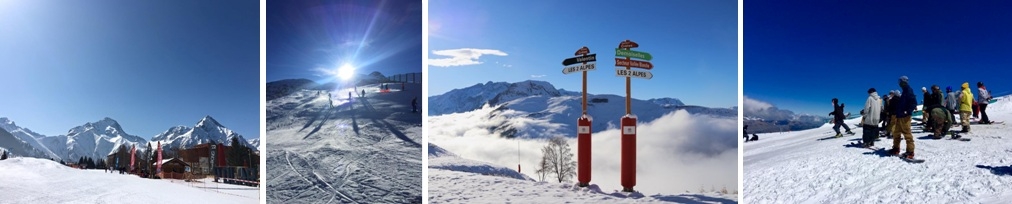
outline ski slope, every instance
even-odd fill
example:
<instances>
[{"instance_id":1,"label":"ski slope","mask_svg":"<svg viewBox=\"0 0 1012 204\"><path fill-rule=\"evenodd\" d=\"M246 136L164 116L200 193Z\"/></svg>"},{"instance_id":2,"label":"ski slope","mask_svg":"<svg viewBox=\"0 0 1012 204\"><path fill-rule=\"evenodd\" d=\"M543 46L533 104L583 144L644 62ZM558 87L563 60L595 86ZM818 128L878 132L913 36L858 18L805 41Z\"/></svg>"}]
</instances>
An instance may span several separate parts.
<instances>
[{"instance_id":1,"label":"ski slope","mask_svg":"<svg viewBox=\"0 0 1012 204\"><path fill-rule=\"evenodd\" d=\"M746 203L977 203L1008 203L1012 196L1012 125L971 125L971 133L962 135L973 140L968 142L947 139L935 140L927 136L932 133L922 133L919 127L913 128L917 158L927 160L920 164L907 163L896 157L886 156L884 151L875 151L849 145L860 140L861 129L853 126L861 119L845 120L857 135L831 139L819 140L835 135L829 123L818 128L801 131L759 134L760 141L743 143L743 198ZM1012 98L1007 96L988 106L989 117L994 121L1007 121L1012 118ZM888 149L892 146L892 139L882 138L874 145ZM901 152L906 150L905 142L900 143Z\"/></svg>"},{"instance_id":2,"label":"ski slope","mask_svg":"<svg viewBox=\"0 0 1012 204\"><path fill-rule=\"evenodd\" d=\"M0 203L257 203L259 189L251 187L214 183L187 184L179 180L165 180L145 179L132 175L123 175L116 173L108 173L102 170L83 170L70 168L49 160L44 159L21 157L0 161L0 192L2 192Z\"/></svg>"},{"instance_id":3,"label":"ski slope","mask_svg":"<svg viewBox=\"0 0 1012 204\"><path fill-rule=\"evenodd\" d=\"M585 188L574 186L572 182L559 183L555 182L537 182L533 179L517 172L513 169L483 162L462 158L435 145L429 144L428 189L428 202L433 203L663 203L667 202L686 203L737 203L736 195L728 194L720 194L711 192L702 194L682 194L672 195L661 194L645 195L639 192L631 193L620 192L618 188L610 190L604 190L594 183Z\"/></svg>"},{"instance_id":4,"label":"ski slope","mask_svg":"<svg viewBox=\"0 0 1012 204\"><path fill-rule=\"evenodd\" d=\"M419 108L422 101L420 84L407 84L407 91L400 91L400 84L390 84L390 93L380 93L378 84L357 87L359 91L365 89L367 97L361 98L356 96L361 93L349 87L331 91L315 90L302 90L267 102L267 162L267 203L406 203L421 202L422 181L421 112L410 112L412 98L417 97ZM356 97L350 101L347 96L351 91Z\"/></svg>"}]
</instances>

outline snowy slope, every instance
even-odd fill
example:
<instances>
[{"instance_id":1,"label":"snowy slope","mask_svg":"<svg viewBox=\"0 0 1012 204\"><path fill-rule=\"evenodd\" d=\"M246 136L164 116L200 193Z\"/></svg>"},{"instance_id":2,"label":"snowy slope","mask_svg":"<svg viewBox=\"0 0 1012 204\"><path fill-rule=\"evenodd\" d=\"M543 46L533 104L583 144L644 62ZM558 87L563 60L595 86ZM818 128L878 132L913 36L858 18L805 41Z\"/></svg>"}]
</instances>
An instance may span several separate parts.
<instances>
[{"instance_id":1,"label":"snowy slope","mask_svg":"<svg viewBox=\"0 0 1012 204\"><path fill-rule=\"evenodd\" d=\"M19 155L23 156L45 158L62 159L58 155L52 152L49 148L42 144L39 140L45 136L30 130L30 129L21 127L17 125L11 120L5 117L0 117L0 129L6 130L13 138L8 142L0 142L0 147L7 147L7 149L13 149L14 144L27 144L28 146L20 148L26 153Z\"/></svg>"},{"instance_id":2,"label":"snowy slope","mask_svg":"<svg viewBox=\"0 0 1012 204\"><path fill-rule=\"evenodd\" d=\"M575 121L581 116L582 97L578 93L556 90L550 83L542 81L526 81L509 84L505 83L488 83L451 91L441 95L429 97L429 116L436 116L456 114L475 119L484 118L482 122L487 124L482 126L503 137L542 138L557 136L574 137L576 132ZM648 122L678 110L685 110L690 113L732 118L737 116L737 110L726 108L710 108L698 106L686 106L676 99L669 98L645 100L632 99L632 112L637 115L639 122ZM617 127L621 117L625 115L625 96L588 94L588 113L592 119L592 131L598 131Z\"/></svg>"},{"instance_id":3,"label":"snowy slope","mask_svg":"<svg viewBox=\"0 0 1012 204\"><path fill-rule=\"evenodd\" d=\"M916 148L916 157L928 160L920 164L912 164L887 156L883 152L860 148L853 148L848 144L859 139L859 135L833 139L819 140L835 134L828 124L818 128L802 131L759 134L760 141L744 143L743 149L743 196L746 203L897 203L1006 203L1012 199L1012 148L1012 126L1004 125L971 125L971 134L964 134L973 141L936 140L926 137L932 133L921 133L918 126L913 128ZM1000 97L997 103L989 105L988 112L993 121L1009 121L1012 117L1012 97ZM875 144L879 147L891 148L893 140L883 138ZM860 119L846 120L847 124L857 124ZM901 142L900 148L905 151L905 142ZM861 128L853 131L861 134Z\"/></svg>"},{"instance_id":4,"label":"snowy slope","mask_svg":"<svg viewBox=\"0 0 1012 204\"><path fill-rule=\"evenodd\" d=\"M286 96L267 101L266 141L267 153L266 163L267 203L412 203L421 202L422 194L422 128L421 112L410 112L412 98L418 98L418 106L422 103L421 84L407 84L407 91L399 90L400 86L391 85L391 93L379 93L378 84L357 87L358 91L366 90L366 98L348 99L348 93L357 91L351 87L334 90L300 90Z\"/></svg>"},{"instance_id":5,"label":"snowy slope","mask_svg":"<svg viewBox=\"0 0 1012 204\"><path fill-rule=\"evenodd\" d=\"M513 169L477 161L462 158L434 145L429 144L430 151L428 173L429 203L652 203L667 202L690 203L737 203L736 195L711 193L701 194L686 194L670 195L662 194L644 195L640 193L624 193L617 190L604 190L595 183L586 188L576 187L571 183L537 182L530 178L520 174Z\"/></svg>"},{"instance_id":6,"label":"snowy slope","mask_svg":"<svg viewBox=\"0 0 1012 204\"><path fill-rule=\"evenodd\" d=\"M104 158L121 145L131 146L132 145L137 145L138 149L146 148L146 139L126 133L118 123L119 122L107 117L95 122L91 122L73 128L68 131L67 135L44 137L41 142L47 146L52 151L63 158L68 161L76 161L77 158L84 157L90 157L96 159L100 159Z\"/></svg>"},{"instance_id":7,"label":"snowy slope","mask_svg":"<svg viewBox=\"0 0 1012 204\"><path fill-rule=\"evenodd\" d=\"M0 192L4 192L0 203L257 203L258 198L248 192L256 192L256 188L223 184L206 187L191 186L173 183L168 180L143 179L132 175L124 175L107 173L101 170L82 170L69 168L52 161L34 158L16 158L0 161ZM243 193L224 193L213 189L242 189Z\"/></svg>"},{"instance_id":8,"label":"snowy slope","mask_svg":"<svg viewBox=\"0 0 1012 204\"><path fill-rule=\"evenodd\" d=\"M233 138L238 138L239 143L248 147L253 147L246 138L224 126L210 116L205 116L192 127L180 126L173 127L164 132L152 137L151 143L160 142L166 148L176 147L185 148L192 147L199 144L208 143L212 141L216 143L230 145Z\"/></svg>"}]
</instances>

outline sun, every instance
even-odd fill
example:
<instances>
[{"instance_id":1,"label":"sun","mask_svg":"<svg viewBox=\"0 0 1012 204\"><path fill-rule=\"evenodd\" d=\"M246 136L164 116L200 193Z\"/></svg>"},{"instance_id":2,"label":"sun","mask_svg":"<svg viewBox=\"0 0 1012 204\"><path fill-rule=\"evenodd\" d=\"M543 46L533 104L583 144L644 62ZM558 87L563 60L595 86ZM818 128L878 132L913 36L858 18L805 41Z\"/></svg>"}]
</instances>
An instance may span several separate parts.
<instances>
[{"instance_id":1,"label":"sun","mask_svg":"<svg viewBox=\"0 0 1012 204\"><path fill-rule=\"evenodd\" d=\"M355 67L349 64L343 64L337 71L337 77L338 77L343 80L347 80L352 78L355 73Z\"/></svg>"}]
</instances>

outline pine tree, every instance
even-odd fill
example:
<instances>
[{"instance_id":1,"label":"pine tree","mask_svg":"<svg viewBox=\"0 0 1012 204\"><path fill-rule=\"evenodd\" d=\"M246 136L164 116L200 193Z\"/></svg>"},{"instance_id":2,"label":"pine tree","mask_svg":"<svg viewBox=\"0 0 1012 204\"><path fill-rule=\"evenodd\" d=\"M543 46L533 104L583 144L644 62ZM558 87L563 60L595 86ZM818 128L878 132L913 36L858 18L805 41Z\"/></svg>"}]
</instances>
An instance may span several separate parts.
<instances>
[{"instance_id":1,"label":"pine tree","mask_svg":"<svg viewBox=\"0 0 1012 204\"><path fill-rule=\"evenodd\" d=\"M7 151L3 151L2 155L0 155L0 160L6 160L8 156L7 155Z\"/></svg>"}]
</instances>

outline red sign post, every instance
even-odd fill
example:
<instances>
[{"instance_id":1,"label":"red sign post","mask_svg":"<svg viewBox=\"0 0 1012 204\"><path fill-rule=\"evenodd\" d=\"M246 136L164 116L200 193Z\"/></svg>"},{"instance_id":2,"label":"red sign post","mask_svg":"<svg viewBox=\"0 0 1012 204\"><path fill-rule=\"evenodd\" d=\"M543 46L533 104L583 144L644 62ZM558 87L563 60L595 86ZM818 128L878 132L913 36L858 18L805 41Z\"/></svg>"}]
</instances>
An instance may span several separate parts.
<instances>
[{"instance_id":1,"label":"red sign post","mask_svg":"<svg viewBox=\"0 0 1012 204\"><path fill-rule=\"evenodd\" d=\"M591 179L591 128L592 118L587 113L587 71L593 71L593 63L588 67L587 63L596 61L595 54L590 54L589 48L584 46L576 51L575 55L580 57L570 58L563 61L563 65L567 65L578 63L583 63L577 68L568 67L563 69L563 74L568 74L577 71L582 72L583 79L582 82L582 114L577 123L578 142L577 145L577 174L578 186L584 187L588 186Z\"/></svg>"},{"instance_id":2,"label":"red sign post","mask_svg":"<svg viewBox=\"0 0 1012 204\"><path fill-rule=\"evenodd\" d=\"M626 87L626 115L621 118L622 135L621 140L621 183L624 192L634 192L633 188L636 183L636 132L637 118L631 111L631 81L630 77L635 77L648 79L653 78L649 71L641 71L631 70L631 68L640 68L650 70L653 66L648 60L652 59L649 53L637 51L632 51L629 49L639 47L638 43L628 40L619 43L619 47L616 51L616 56L625 58L616 58L616 66L625 68L623 69L619 68L615 70L618 77L625 77ZM648 61L639 61L633 60L630 58L638 58Z\"/></svg>"}]
</instances>

